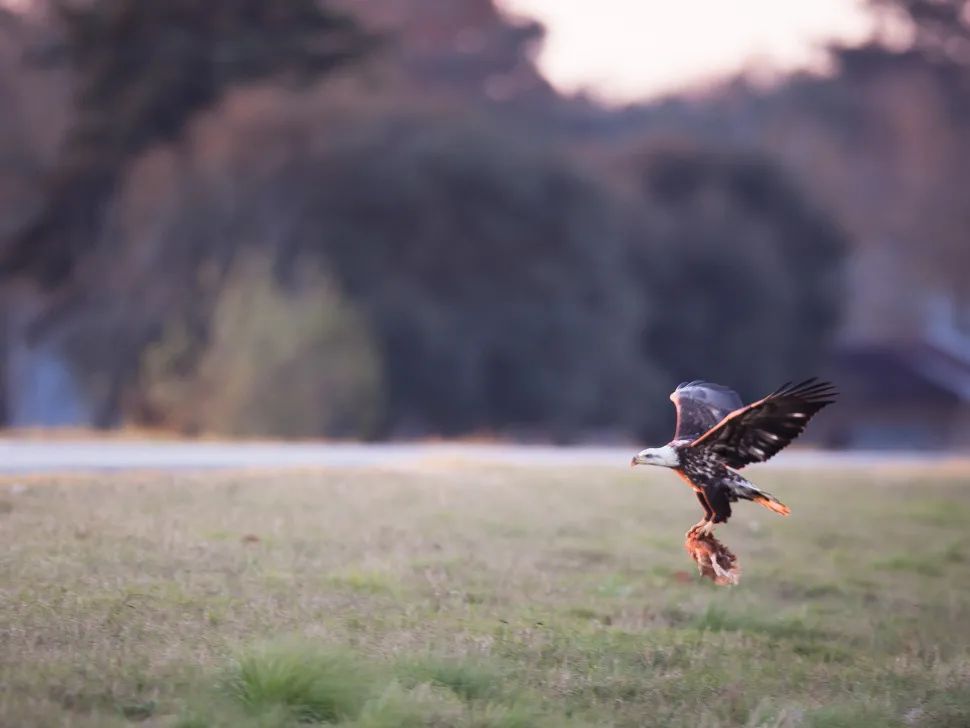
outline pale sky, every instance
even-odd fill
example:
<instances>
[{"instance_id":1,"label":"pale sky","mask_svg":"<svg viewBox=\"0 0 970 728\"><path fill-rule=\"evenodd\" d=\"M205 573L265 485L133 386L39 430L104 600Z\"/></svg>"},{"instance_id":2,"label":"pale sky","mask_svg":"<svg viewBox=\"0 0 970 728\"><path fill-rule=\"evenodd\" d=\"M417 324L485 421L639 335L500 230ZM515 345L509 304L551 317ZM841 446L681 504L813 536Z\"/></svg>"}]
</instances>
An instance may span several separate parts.
<instances>
[{"instance_id":1,"label":"pale sky","mask_svg":"<svg viewBox=\"0 0 970 728\"><path fill-rule=\"evenodd\" d=\"M585 89L607 100L622 101L644 98L697 85L746 68L763 75L805 67L820 67L825 59L820 47L830 40L860 41L869 35L874 23L861 0L499 0L499 4L512 13L536 18L546 26L547 33L539 64L549 80L564 91Z\"/></svg>"}]
</instances>

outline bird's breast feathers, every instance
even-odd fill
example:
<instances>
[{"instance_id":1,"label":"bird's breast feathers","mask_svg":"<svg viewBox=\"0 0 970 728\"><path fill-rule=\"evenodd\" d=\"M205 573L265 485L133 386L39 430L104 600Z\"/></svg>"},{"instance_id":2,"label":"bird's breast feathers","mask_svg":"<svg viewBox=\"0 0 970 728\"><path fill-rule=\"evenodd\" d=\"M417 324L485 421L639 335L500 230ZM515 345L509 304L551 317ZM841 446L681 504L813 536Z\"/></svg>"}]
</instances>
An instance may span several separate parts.
<instances>
[{"instance_id":1,"label":"bird's breast feathers","mask_svg":"<svg viewBox=\"0 0 970 728\"><path fill-rule=\"evenodd\" d=\"M687 480L699 487L710 485L723 479L729 472L726 466L714 457L706 453L693 451L689 448L685 448L679 453L680 459L680 469Z\"/></svg>"}]
</instances>

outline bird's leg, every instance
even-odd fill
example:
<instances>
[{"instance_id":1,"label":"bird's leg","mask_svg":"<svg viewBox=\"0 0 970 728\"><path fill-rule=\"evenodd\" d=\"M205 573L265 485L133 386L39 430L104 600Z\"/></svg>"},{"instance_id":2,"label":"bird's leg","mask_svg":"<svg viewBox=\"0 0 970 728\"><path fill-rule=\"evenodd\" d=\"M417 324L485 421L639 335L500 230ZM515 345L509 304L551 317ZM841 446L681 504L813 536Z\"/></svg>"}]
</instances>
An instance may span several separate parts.
<instances>
[{"instance_id":1,"label":"bird's leg","mask_svg":"<svg viewBox=\"0 0 970 728\"><path fill-rule=\"evenodd\" d=\"M696 524L689 529L686 535L688 539L700 533L706 533L704 530L715 516L715 514L708 504L706 499L701 491L696 491L696 495L698 500L704 509L705 513L704 517Z\"/></svg>"},{"instance_id":2,"label":"bird's leg","mask_svg":"<svg viewBox=\"0 0 970 728\"><path fill-rule=\"evenodd\" d=\"M712 536L715 524L714 519L707 520L702 526L701 531L702 535L707 536Z\"/></svg>"}]
</instances>

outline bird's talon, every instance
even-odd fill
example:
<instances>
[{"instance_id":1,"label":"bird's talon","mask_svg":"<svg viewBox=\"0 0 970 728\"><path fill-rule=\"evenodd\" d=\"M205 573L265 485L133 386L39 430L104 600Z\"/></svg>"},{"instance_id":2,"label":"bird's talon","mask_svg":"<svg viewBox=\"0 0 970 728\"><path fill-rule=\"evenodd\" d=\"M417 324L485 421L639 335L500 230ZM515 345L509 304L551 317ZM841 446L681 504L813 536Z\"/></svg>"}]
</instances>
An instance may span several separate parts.
<instances>
[{"instance_id":1,"label":"bird's talon","mask_svg":"<svg viewBox=\"0 0 970 728\"><path fill-rule=\"evenodd\" d=\"M701 521L694 525L687 531L686 536L689 539L708 535L709 531L708 532L709 522L707 521Z\"/></svg>"}]
</instances>

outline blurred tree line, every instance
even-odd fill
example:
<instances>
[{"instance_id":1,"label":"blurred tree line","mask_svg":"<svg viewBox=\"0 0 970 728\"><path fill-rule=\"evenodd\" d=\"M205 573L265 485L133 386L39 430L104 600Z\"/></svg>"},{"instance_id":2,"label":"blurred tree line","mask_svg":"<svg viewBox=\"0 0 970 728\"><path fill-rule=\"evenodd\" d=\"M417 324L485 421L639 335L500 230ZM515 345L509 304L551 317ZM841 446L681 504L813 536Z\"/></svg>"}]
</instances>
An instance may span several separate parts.
<instances>
[{"instance_id":1,"label":"blurred tree line","mask_svg":"<svg viewBox=\"0 0 970 728\"><path fill-rule=\"evenodd\" d=\"M712 144L739 146L772 159L837 220L851 239L843 324L840 334L844 339L909 340L920 335L940 303L970 337L970 196L970 3L965 0L869 0L880 21L875 36L863 45L831 47L831 74L798 73L769 89L739 77L691 98L671 98L648 105L631 106L609 120L602 130L614 139L638 138L648 128L655 134L674 133Z\"/></svg>"},{"instance_id":2,"label":"blurred tree line","mask_svg":"<svg viewBox=\"0 0 970 728\"><path fill-rule=\"evenodd\" d=\"M86 421L101 426L131 424L245 435L377 437L489 433L523 437L666 436L673 423L666 395L679 380L702 377L729 382L749 396L822 366L842 315L848 216L779 151L738 134L712 132L710 108L609 109L555 93L533 64L542 29L533 22L508 18L489 0L337 1L191 0L141 4L132 0L48 1L0 16L0 148L0 297L6 314L0 351L3 417L10 424ZM765 124L804 103L815 87L776 103L743 89L731 97Z\"/></svg>"}]
</instances>

